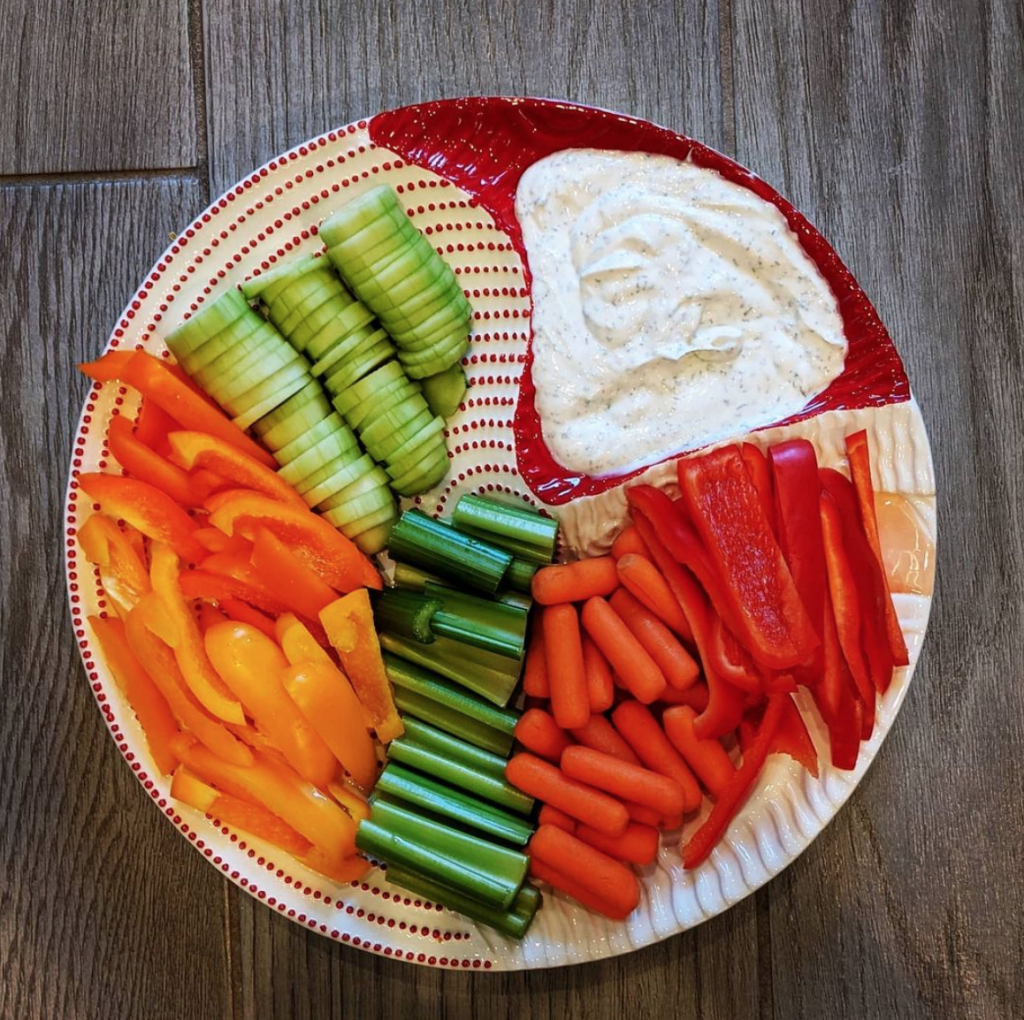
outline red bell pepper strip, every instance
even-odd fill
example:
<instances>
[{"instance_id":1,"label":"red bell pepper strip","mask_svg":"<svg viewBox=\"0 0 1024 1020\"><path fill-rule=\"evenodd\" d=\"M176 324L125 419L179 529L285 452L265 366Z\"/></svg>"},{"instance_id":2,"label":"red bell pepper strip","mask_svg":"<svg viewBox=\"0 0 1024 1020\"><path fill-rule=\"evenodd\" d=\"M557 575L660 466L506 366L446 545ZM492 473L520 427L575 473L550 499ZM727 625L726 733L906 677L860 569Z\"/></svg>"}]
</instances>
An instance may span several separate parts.
<instances>
[{"instance_id":1,"label":"red bell pepper strip","mask_svg":"<svg viewBox=\"0 0 1024 1020\"><path fill-rule=\"evenodd\" d=\"M743 461L749 478L757 491L759 499L767 521L774 534L778 535L772 477L766 456L758 447L750 443L743 443L740 448Z\"/></svg>"},{"instance_id":2,"label":"red bell pepper strip","mask_svg":"<svg viewBox=\"0 0 1024 1020\"><path fill-rule=\"evenodd\" d=\"M143 560L129 538L112 519L101 513L94 513L78 531L78 540L86 559L99 568L101 581L104 591L122 618L151 588L148 571Z\"/></svg>"},{"instance_id":3,"label":"red bell pepper strip","mask_svg":"<svg viewBox=\"0 0 1024 1020\"><path fill-rule=\"evenodd\" d=\"M170 432L182 427L154 402L143 398L140 405L135 424L135 434L137 439L153 450L164 456L170 451L167 437Z\"/></svg>"},{"instance_id":4,"label":"red bell pepper strip","mask_svg":"<svg viewBox=\"0 0 1024 1020\"><path fill-rule=\"evenodd\" d=\"M317 619L321 609L338 597L338 593L328 585L267 528L258 528L255 535L250 561L259 574L270 581L281 596L297 613L310 619Z\"/></svg>"},{"instance_id":5,"label":"red bell pepper strip","mask_svg":"<svg viewBox=\"0 0 1024 1020\"><path fill-rule=\"evenodd\" d=\"M778 753L787 755L803 766L814 778L818 777L819 768L818 755L805 723L790 695L786 694L784 704L779 723L769 748L769 755ZM746 712L739 728L739 739L741 750L746 753L756 737L757 726L763 714L763 706Z\"/></svg>"},{"instance_id":6,"label":"red bell pepper strip","mask_svg":"<svg viewBox=\"0 0 1024 1020\"><path fill-rule=\"evenodd\" d=\"M843 542L858 591L861 609L861 645L866 657L870 676L877 690L884 693L892 679L894 667L886 625L885 607L889 602L883 574L866 538L861 524L854 487L846 477L834 470L822 469L819 473L823 488L830 493L836 504L842 527Z\"/></svg>"},{"instance_id":7,"label":"red bell pepper strip","mask_svg":"<svg viewBox=\"0 0 1024 1020\"><path fill-rule=\"evenodd\" d=\"M153 540L168 544L186 561L196 562L204 557L206 551L193 535L198 525L170 496L149 484L137 479L96 472L79 474L78 485L112 517L122 519Z\"/></svg>"},{"instance_id":8,"label":"red bell pepper strip","mask_svg":"<svg viewBox=\"0 0 1024 1020\"><path fill-rule=\"evenodd\" d=\"M141 726L154 761L162 774L170 774L178 763L171 747L172 738L180 732L167 701L133 653L127 642L122 620L89 616L89 623L102 649L105 661L120 689L127 699Z\"/></svg>"},{"instance_id":9,"label":"red bell pepper strip","mask_svg":"<svg viewBox=\"0 0 1024 1020\"><path fill-rule=\"evenodd\" d=\"M145 399L150 399L186 429L209 433L240 449L268 467L275 468L276 462L273 457L240 429L220 410L202 396L169 365L145 352L136 352L129 360L117 366L117 378L139 390Z\"/></svg>"},{"instance_id":10,"label":"red bell pepper strip","mask_svg":"<svg viewBox=\"0 0 1024 1020\"><path fill-rule=\"evenodd\" d=\"M826 603L823 624L823 672L820 682L811 689L811 694L828 729L832 765L838 769L851 770L855 767L858 756L862 730L863 708L841 648L830 595L826 588L825 599Z\"/></svg>"},{"instance_id":11,"label":"red bell pepper strip","mask_svg":"<svg viewBox=\"0 0 1024 1020\"><path fill-rule=\"evenodd\" d=\"M708 702L694 722L695 731L700 739L718 738L735 729L741 719L744 705L744 692L721 676L714 664L710 649L711 610L697 584L686 570L676 562L660 540L651 521L642 513L634 509L634 523L682 608L694 637L708 689Z\"/></svg>"},{"instance_id":12,"label":"red bell pepper strip","mask_svg":"<svg viewBox=\"0 0 1024 1020\"><path fill-rule=\"evenodd\" d=\"M203 501L193 488L186 472L141 442L133 433L132 425L126 417L119 415L112 420L107 433L110 451L121 466L132 476L158 488L183 507L200 507Z\"/></svg>"},{"instance_id":13,"label":"red bell pepper strip","mask_svg":"<svg viewBox=\"0 0 1024 1020\"><path fill-rule=\"evenodd\" d=\"M905 666L909 664L909 655L892 599L891 591L884 566L876 514L874 491L871 475L870 458L866 429L846 437L846 446L852 479L857 497L862 527L879 568L885 588L885 606L886 628L894 666Z\"/></svg>"},{"instance_id":14,"label":"red bell pepper strip","mask_svg":"<svg viewBox=\"0 0 1024 1020\"><path fill-rule=\"evenodd\" d=\"M826 490L820 495L820 507L829 589L840 646L853 679L862 707L861 739L868 739L873 731L875 708L875 692L864 657L860 641L862 622L862 613L856 583L843 543L843 531L840 515L833 496Z\"/></svg>"},{"instance_id":15,"label":"red bell pepper strip","mask_svg":"<svg viewBox=\"0 0 1024 1020\"><path fill-rule=\"evenodd\" d=\"M210 522L228 534L239 532L251 540L260 526L265 527L290 547L297 556L329 585L339 591L346 592L365 586L380 590L382 586L380 575L369 559L348 539L322 518L307 509L285 504L260 494L236 490L229 490L209 498L206 505L211 509Z\"/></svg>"},{"instance_id":16,"label":"red bell pepper strip","mask_svg":"<svg viewBox=\"0 0 1024 1020\"><path fill-rule=\"evenodd\" d=\"M274 471L228 442L204 432L186 431L174 431L168 437L175 461L188 471L203 469L212 471L235 486L252 490L304 509L306 504L294 489Z\"/></svg>"},{"instance_id":17,"label":"red bell pepper strip","mask_svg":"<svg viewBox=\"0 0 1024 1020\"><path fill-rule=\"evenodd\" d=\"M682 849L684 868L694 869L706 860L751 791L769 753L775 733L789 697L781 694L771 696L754 740L744 756L741 764L719 795L710 815Z\"/></svg>"},{"instance_id":18,"label":"red bell pepper strip","mask_svg":"<svg viewBox=\"0 0 1024 1020\"><path fill-rule=\"evenodd\" d=\"M695 525L731 603L734 617L741 629L730 628L760 665L782 670L807 662L820 643L801 601L789 569L763 511L758 493L748 476L740 451L734 446L678 461L680 488L687 501Z\"/></svg>"},{"instance_id":19,"label":"red bell pepper strip","mask_svg":"<svg viewBox=\"0 0 1024 1020\"><path fill-rule=\"evenodd\" d=\"M742 647L724 625L720 617L712 613L709 632L709 649L716 671L733 685L752 693L760 693L762 689L762 680L756 668Z\"/></svg>"},{"instance_id":20,"label":"red bell pepper strip","mask_svg":"<svg viewBox=\"0 0 1024 1020\"><path fill-rule=\"evenodd\" d=\"M95 381L102 382L119 380L126 383L127 367L131 360L140 351L134 350L110 350L94 361L79 364L80 371ZM177 379L212 406L215 406L212 401L178 364L171 362L161 362ZM177 423L176 427L180 428L181 424Z\"/></svg>"}]
</instances>

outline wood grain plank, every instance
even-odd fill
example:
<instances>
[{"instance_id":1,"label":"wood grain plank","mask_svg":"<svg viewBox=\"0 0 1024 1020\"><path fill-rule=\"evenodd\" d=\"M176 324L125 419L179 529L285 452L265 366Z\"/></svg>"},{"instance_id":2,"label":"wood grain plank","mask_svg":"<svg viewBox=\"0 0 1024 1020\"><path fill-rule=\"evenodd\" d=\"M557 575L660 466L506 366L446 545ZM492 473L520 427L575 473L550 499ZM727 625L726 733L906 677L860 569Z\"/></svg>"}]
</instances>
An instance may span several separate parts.
<instances>
[{"instance_id":1,"label":"wood grain plank","mask_svg":"<svg viewBox=\"0 0 1024 1020\"><path fill-rule=\"evenodd\" d=\"M717 72L718 14L713 0L684 4L642 4L631 7L605 0L543 0L529 4L475 0L425 4L399 0L338 5L325 0L278 0L256 5L239 0L204 0L211 188L216 195L254 167L307 138L346 123L399 105L452 96L495 93L552 96L613 108L661 122L717 145L721 140L721 113Z\"/></svg>"},{"instance_id":2,"label":"wood grain plank","mask_svg":"<svg viewBox=\"0 0 1024 1020\"><path fill-rule=\"evenodd\" d=\"M169 232L195 215L201 202L195 182L0 188L0 249L6 253L6 298L0 306L0 568L0 932L0 1016L25 1018L224 1017L230 1009L221 878L163 819L119 755L102 722L81 667L67 609L61 551L63 499L74 429L87 386L74 365L99 353L108 330L144 272L166 245Z\"/></svg>"},{"instance_id":3,"label":"wood grain plank","mask_svg":"<svg viewBox=\"0 0 1024 1020\"><path fill-rule=\"evenodd\" d=\"M118 0L83 5L72 0L56 0L41 5L30 0L10 0L3 5L8 41L0 75L0 174L20 175L64 172L194 167L198 145L189 50L187 0L125 2Z\"/></svg>"},{"instance_id":4,"label":"wood grain plank","mask_svg":"<svg viewBox=\"0 0 1024 1020\"><path fill-rule=\"evenodd\" d=\"M939 482L940 580L923 661L895 730L853 801L807 854L770 887L776 1017L1018 1017L1024 970L1024 886L1020 878L1019 834L1024 830L1024 776L1019 751L1024 735L1024 695L1018 682L1024 563L1020 533L1022 433L1021 342L1024 319L1024 250L1019 231L1022 178L1018 140L1024 136L1024 25L1020 5L1011 1L895 5L867 0L832 5L827 20L814 2L733 0L737 156L781 188L829 237L870 294L899 345L930 429Z\"/></svg>"}]
</instances>

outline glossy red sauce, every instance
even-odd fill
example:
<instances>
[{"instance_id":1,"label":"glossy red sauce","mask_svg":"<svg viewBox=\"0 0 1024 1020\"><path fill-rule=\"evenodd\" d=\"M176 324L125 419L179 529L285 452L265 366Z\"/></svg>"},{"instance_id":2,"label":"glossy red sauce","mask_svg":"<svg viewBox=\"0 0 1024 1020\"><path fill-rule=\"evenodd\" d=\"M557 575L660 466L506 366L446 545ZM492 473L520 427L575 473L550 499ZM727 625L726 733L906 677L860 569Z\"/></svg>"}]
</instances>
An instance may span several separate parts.
<instances>
[{"instance_id":1,"label":"glossy red sauce","mask_svg":"<svg viewBox=\"0 0 1024 1020\"><path fill-rule=\"evenodd\" d=\"M561 149L581 147L650 152L692 161L750 189L779 208L836 295L849 346L843 373L798 414L765 427L801 420L827 410L878 406L910 399L909 383L899 356L875 309L830 245L806 219L765 182L729 158L697 142L649 123L601 110L548 100L484 97L433 102L380 114L369 122L373 143L389 148L411 162L439 173L475 197L508 235L522 259L530 283L529 267L515 210L515 193L523 172L535 162ZM560 505L578 496L597 494L639 473L597 478L569 470L556 462L545 444L535 403L531 347L523 372L514 423L518 469L531 490L547 504Z\"/></svg>"}]
</instances>

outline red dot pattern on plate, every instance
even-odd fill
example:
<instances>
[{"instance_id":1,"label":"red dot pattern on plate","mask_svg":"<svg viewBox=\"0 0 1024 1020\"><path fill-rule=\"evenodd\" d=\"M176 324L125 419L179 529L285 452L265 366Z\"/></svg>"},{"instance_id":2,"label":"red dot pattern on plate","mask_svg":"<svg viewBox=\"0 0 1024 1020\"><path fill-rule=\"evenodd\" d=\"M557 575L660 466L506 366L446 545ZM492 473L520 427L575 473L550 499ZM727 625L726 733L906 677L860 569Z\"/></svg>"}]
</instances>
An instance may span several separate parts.
<instances>
[{"instance_id":1,"label":"red dot pattern on plate","mask_svg":"<svg viewBox=\"0 0 1024 1020\"><path fill-rule=\"evenodd\" d=\"M319 251L318 224L340 202L383 179L395 185L415 221L455 271L477 314L465 365L470 385L463 407L449 422L451 473L438 489L417 501L438 513L462 491L499 491L532 504L534 500L516 474L512 418L528 336L530 306L521 261L490 215L457 188L369 143L364 123L329 133L276 160L247 177L178 235L130 300L112 332L107 346L144 350L167 357L161 335L229 287L296 254ZM373 882L374 871L367 882L339 884L301 868L290 856L214 819L178 805L170 796L168 778L158 774L136 721L93 645L87 615L108 613L97 569L78 562L77 530L97 507L81 497L76 478L82 472L112 466L106 446L107 429L115 414L137 415L138 399L122 387L94 384L87 398L73 448L65 517L66 574L73 626L91 687L112 738L158 808L221 873L267 906L311 930L373 953L433 966L488 969L494 965L483 943L469 956L436 955L420 948L424 942L453 947L474 942L472 929L450 924L456 918L444 909Z\"/></svg>"}]
</instances>

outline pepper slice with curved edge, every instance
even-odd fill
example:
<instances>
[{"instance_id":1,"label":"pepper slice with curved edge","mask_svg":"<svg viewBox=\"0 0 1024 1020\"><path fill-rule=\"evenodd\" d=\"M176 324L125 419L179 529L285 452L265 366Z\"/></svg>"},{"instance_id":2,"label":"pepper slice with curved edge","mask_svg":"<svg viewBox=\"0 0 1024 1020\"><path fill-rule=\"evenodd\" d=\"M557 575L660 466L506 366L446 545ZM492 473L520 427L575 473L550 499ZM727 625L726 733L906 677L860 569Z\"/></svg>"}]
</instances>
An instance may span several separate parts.
<instances>
[{"instance_id":1,"label":"pepper slice with curved edge","mask_svg":"<svg viewBox=\"0 0 1024 1020\"><path fill-rule=\"evenodd\" d=\"M831 758L834 767L845 770L853 770L858 759L862 728L863 708L840 645L830 594L826 587L823 644L823 672L820 682L809 690L828 729Z\"/></svg>"},{"instance_id":2,"label":"pepper slice with curved edge","mask_svg":"<svg viewBox=\"0 0 1024 1020\"><path fill-rule=\"evenodd\" d=\"M905 666L909 664L909 654L893 603L887 575L884 568L875 507L874 489L871 476L870 457L866 430L861 430L846 437L845 441L852 479L856 493L863 530L876 560L885 588L885 607L886 629L894 666Z\"/></svg>"},{"instance_id":3,"label":"pepper slice with curved edge","mask_svg":"<svg viewBox=\"0 0 1024 1020\"><path fill-rule=\"evenodd\" d=\"M284 543L331 587L346 593L361 587L382 588L381 578L371 561L347 538L312 511L285 504L264 495L236 490L229 490L212 496L207 502L211 523L231 536L237 531L247 538L253 539L259 527L265 527Z\"/></svg>"},{"instance_id":4,"label":"pepper slice with curved edge","mask_svg":"<svg viewBox=\"0 0 1024 1020\"><path fill-rule=\"evenodd\" d=\"M386 744L403 734L405 729L394 702L390 682L385 671L368 592L361 588L336 600L320 611L319 618L331 644L338 653L343 668L374 727L379 740Z\"/></svg>"},{"instance_id":5,"label":"pepper slice with curved edge","mask_svg":"<svg viewBox=\"0 0 1024 1020\"><path fill-rule=\"evenodd\" d=\"M694 869L705 861L724 834L728 826L751 791L769 753L775 733L785 709L785 703L790 700L788 695L777 694L770 697L755 738L745 753L741 764L719 795L709 816L682 849L683 864L686 869Z\"/></svg>"},{"instance_id":6,"label":"pepper slice with curved edge","mask_svg":"<svg viewBox=\"0 0 1024 1020\"><path fill-rule=\"evenodd\" d=\"M96 472L79 474L77 481L81 489L97 502L106 514L116 519L122 519L152 540L170 545L186 562L199 562L206 554L206 549L193 537L198 525L171 497L152 485L137 479Z\"/></svg>"},{"instance_id":7,"label":"pepper slice with curved edge","mask_svg":"<svg viewBox=\"0 0 1024 1020\"><path fill-rule=\"evenodd\" d=\"M108 443L110 451L118 462L131 476L155 486L183 507L201 507L203 499L193 487L186 471L148 447L135 436L132 425L126 417L119 415L112 420L108 430Z\"/></svg>"},{"instance_id":8,"label":"pepper slice with curved edge","mask_svg":"<svg viewBox=\"0 0 1024 1020\"><path fill-rule=\"evenodd\" d=\"M890 603L883 573L866 537L861 523L854 486L845 476L831 469L822 469L819 473L823 487L833 498L840 517L844 547L853 575L861 607L861 646L867 660L869 674L876 689L884 694L891 682L894 668L886 620L886 605Z\"/></svg>"},{"instance_id":9,"label":"pepper slice with curved edge","mask_svg":"<svg viewBox=\"0 0 1024 1020\"><path fill-rule=\"evenodd\" d=\"M252 490L306 510L306 505L299 494L273 470L232 444L208 433L195 431L176 431L169 434L168 439L174 461L188 471L203 469L212 471L230 484Z\"/></svg>"},{"instance_id":10,"label":"pepper slice with curved edge","mask_svg":"<svg viewBox=\"0 0 1024 1020\"><path fill-rule=\"evenodd\" d=\"M727 629L719 616L713 614L710 621L709 634L709 651L717 671L732 684L754 694L761 692L763 684L757 669L741 646Z\"/></svg>"},{"instance_id":11,"label":"pepper slice with curved edge","mask_svg":"<svg viewBox=\"0 0 1024 1020\"><path fill-rule=\"evenodd\" d=\"M174 640L167 640L173 649L175 659L190 690L207 711L225 721L239 724L244 723L245 717L242 706L218 675L206 654L201 633L195 615L186 601L180 585L180 563L174 551L161 543L154 543L151 552L150 577L154 592L173 628ZM161 626L165 639L173 637Z\"/></svg>"},{"instance_id":12,"label":"pepper slice with curved edge","mask_svg":"<svg viewBox=\"0 0 1024 1020\"><path fill-rule=\"evenodd\" d=\"M180 723L217 756L227 761L242 765L252 764L253 758L248 748L232 734L222 722L211 715L201 706L189 689L175 659L173 652L151 629L147 618L149 607L160 602L159 597L151 592L129 613L125 623L125 632L129 646L137 659L146 663L146 670ZM172 750L177 756L176 743L172 742Z\"/></svg>"},{"instance_id":13,"label":"pepper slice with curved edge","mask_svg":"<svg viewBox=\"0 0 1024 1020\"><path fill-rule=\"evenodd\" d=\"M697 584L686 570L676 562L660 540L651 521L634 507L634 523L686 616L694 637L707 685L708 702L694 722L694 730L701 739L718 738L734 730L741 720L745 701L745 693L729 682L716 670L711 652L711 610Z\"/></svg>"},{"instance_id":14,"label":"pepper slice with curved edge","mask_svg":"<svg viewBox=\"0 0 1024 1020\"><path fill-rule=\"evenodd\" d=\"M861 608L855 580L843 543L843 531L840 515L834 499L828 491L822 491L819 501L830 597L839 645L853 680L862 709L861 726L861 738L867 740L873 731L875 711L875 693L861 647Z\"/></svg>"},{"instance_id":15,"label":"pepper slice with curved edge","mask_svg":"<svg viewBox=\"0 0 1024 1020\"><path fill-rule=\"evenodd\" d=\"M819 768L818 755L805 723L791 697L787 693L779 722L769 747L768 755L779 753L787 755L804 767L814 778L818 777ZM763 716L764 706L762 705L747 711L739 728L739 744L745 755L756 737L758 725Z\"/></svg>"},{"instance_id":16,"label":"pepper slice with curved edge","mask_svg":"<svg viewBox=\"0 0 1024 1020\"><path fill-rule=\"evenodd\" d=\"M679 486L710 561L715 567L730 602L738 628L729 627L760 666L784 670L807 662L820 643L804 608L790 572L764 512L757 489L750 480L740 450L734 445L678 461Z\"/></svg>"},{"instance_id":17,"label":"pepper slice with curved edge","mask_svg":"<svg viewBox=\"0 0 1024 1020\"><path fill-rule=\"evenodd\" d=\"M171 748L172 738L180 732L169 705L157 686L133 653L127 642L123 621L116 619L107 619L89 615L88 621L101 647L106 664L135 714L143 731L154 762L162 774L171 774L177 764L177 759Z\"/></svg>"},{"instance_id":18,"label":"pepper slice with curved edge","mask_svg":"<svg viewBox=\"0 0 1024 1020\"><path fill-rule=\"evenodd\" d=\"M256 531L250 561L255 569L265 578L272 580L285 601L302 615L311 619L317 619L320 610L338 597L338 593L328 585L268 529L260 527Z\"/></svg>"},{"instance_id":19,"label":"pepper slice with curved edge","mask_svg":"<svg viewBox=\"0 0 1024 1020\"><path fill-rule=\"evenodd\" d=\"M126 373L132 358L139 352L135 350L110 350L92 362L80 363L78 367L85 375L97 382L118 381L126 381ZM182 383L214 407L211 397L204 393L197 383L191 379L181 366L175 363L160 361L162 365ZM181 427L179 422L175 427Z\"/></svg>"},{"instance_id":20,"label":"pepper slice with curved edge","mask_svg":"<svg viewBox=\"0 0 1024 1020\"><path fill-rule=\"evenodd\" d=\"M284 613L275 622L275 638L291 665L297 665L305 663L325 663L333 666L334 664L329 654L317 641L307 627L293 613ZM360 702L360 711L365 717L365 712ZM367 729L371 725L367 715L366 720Z\"/></svg>"},{"instance_id":21,"label":"pepper slice with curved edge","mask_svg":"<svg viewBox=\"0 0 1024 1020\"><path fill-rule=\"evenodd\" d=\"M213 626L204 634L205 650L214 669L243 705L259 729L283 755L299 775L316 786L325 788L338 771L338 762L316 728L290 697L282 681L282 674L289 666L287 659L274 641L252 625L231 621Z\"/></svg>"},{"instance_id":22,"label":"pepper slice with curved edge","mask_svg":"<svg viewBox=\"0 0 1024 1020\"><path fill-rule=\"evenodd\" d=\"M85 558L99 568L103 589L119 616L124 617L151 588L148 571L130 539L113 520L102 513L94 513L79 530L77 537Z\"/></svg>"},{"instance_id":23,"label":"pepper slice with curved edge","mask_svg":"<svg viewBox=\"0 0 1024 1020\"><path fill-rule=\"evenodd\" d=\"M140 403L135 425L135 437L151 449L162 455L166 455L170 449L167 437L170 432L179 429L180 425L153 401L143 398Z\"/></svg>"},{"instance_id":24,"label":"pepper slice with curved edge","mask_svg":"<svg viewBox=\"0 0 1024 1020\"><path fill-rule=\"evenodd\" d=\"M767 458L760 448L749 442L745 442L740 447L741 455L749 477L756 490L767 521L773 533L778 536L772 477Z\"/></svg>"},{"instance_id":25,"label":"pepper slice with curved edge","mask_svg":"<svg viewBox=\"0 0 1024 1020\"><path fill-rule=\"evenodd\" d=\"M244 800L255 801L279 817L308 840L325 856L328 866L340 868L355 852L356 825L350 816L333 800L290 768L259 752L255 752L253 763L247 766L235 765L224 761L205 747L183 735L175 739L173 749L183 763L202 779L223 791Z\"/></svg>"}]
</instances>

